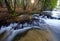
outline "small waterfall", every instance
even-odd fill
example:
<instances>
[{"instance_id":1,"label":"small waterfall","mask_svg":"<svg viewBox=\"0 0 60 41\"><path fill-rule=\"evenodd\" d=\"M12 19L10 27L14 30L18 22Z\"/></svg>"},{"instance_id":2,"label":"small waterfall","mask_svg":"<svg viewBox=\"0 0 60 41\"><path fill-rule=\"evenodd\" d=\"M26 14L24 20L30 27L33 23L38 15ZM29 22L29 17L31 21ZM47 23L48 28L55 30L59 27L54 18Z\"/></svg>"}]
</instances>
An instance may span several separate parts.
<instances>
[{"instance_id":1,"label":"small waterfall","mask_svg":"<svg viewBox=\"0 0 60 41\"><path fill-rule=\"evenodd\" d=\"M36 19L32 20L32 23L31 24L27 23L25 23L22 25L21 23L10 23L10 24L6 26L5 25L3 26L2 24L0 31L0 35L5 32L6 32L4 36L0 41L12 41L14 37L18 34L20 34L30 29L38 29L43 30L47 30L47 25L41 17L36 15L34 15L32 16ZM23 26L23 29L22 27Z\"/></svg>"}]
</instances>

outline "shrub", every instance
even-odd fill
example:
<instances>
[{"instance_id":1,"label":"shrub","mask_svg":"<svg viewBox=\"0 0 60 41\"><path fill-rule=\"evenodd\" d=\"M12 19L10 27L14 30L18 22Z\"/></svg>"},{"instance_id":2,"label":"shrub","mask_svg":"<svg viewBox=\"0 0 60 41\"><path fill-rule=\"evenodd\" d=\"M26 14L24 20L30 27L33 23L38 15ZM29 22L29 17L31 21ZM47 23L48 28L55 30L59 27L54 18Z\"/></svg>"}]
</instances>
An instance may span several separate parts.
<instances>
[{"instance_id":1,"label":"shrub","mask_svg":"<svg viewBox=\"0 0 60 41\"><path fill-rule=\"evenodd\" d=\"M47 10L51 10L54 9L57 4L57 0L45 0L44 5L44 10L49 9Z\"/></svg>"}]
</instances>

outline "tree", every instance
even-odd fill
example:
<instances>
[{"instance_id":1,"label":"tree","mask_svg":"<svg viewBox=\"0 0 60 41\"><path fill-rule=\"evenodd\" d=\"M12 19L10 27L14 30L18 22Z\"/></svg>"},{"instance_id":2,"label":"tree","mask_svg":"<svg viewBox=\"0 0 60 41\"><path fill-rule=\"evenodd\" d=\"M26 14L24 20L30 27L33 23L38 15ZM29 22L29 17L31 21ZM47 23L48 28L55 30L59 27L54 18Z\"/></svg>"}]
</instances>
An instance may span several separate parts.
<instances>
[{"instance_id":1,"label":"tree","mask_svg":"<svg viewBox=\"0 0 60 41\"><path fill-rule=\"evenodd\" d=\"M6 5L9 12L10 14L12 11L10 4L7 0L5 0Z\"/></svg>"},{"instance_id":2,"label":"tree","mask_svg":"<svg viewBox=\"0 0 60 41\"><path fill-rule=\"evenodd\" d=\"M0 0L0 8L2 5L2 0Z\"/></svg>"},{"instance_id":3,"label":"tree","mask_svg":"<svg viewBox=\"0 0 60 41\"><path fill-rule=\"evenodd\" d=\"M39 13L43 11L44 10L51 10L56 6L57 2L57 0L52 0L54 1L50 0L16 0L18 1L14 0L12 3L14 3L13 6L13 11L12 9L10 3L11 5L11 2L9 2L13 0L6 0L5 1L6 5L8 9L9 13L11 13L11 15L15 15L15 9L19 7L16 6L19 5L21 9L21 7L22 5L23 13ZM32 3L33 2L35 3ZM26 12L26 10L27 10L27 11Z\"/></svg>"},{"instance_id":4,"label":"tree","mask_svg":"<svg viewBox=\"0 0 60 41\"><path fill-rule=\"evenodd\" d=\"M12 7L11 0L5 0L6 6L11 16L15 16L16 14L15 14L15 9L16 9L16 0L14 0L14 2L13 2L14 4L13 4L13 7ZM12 8L11 8L12 7ZM13 8L13 9L12 9Z\"/></svg>"},{"instance_id":5,"label":"tree","mask_svg":"<svg viewBox=\"0 0 60 41\"><path fill-rule=\"evenodd\" d=\"M52 0L54 1L50 0L45 0L43 8L44 7L43 11L44 10L53 10L57 4L57 0Z\"/></svg>"}]
</instances>

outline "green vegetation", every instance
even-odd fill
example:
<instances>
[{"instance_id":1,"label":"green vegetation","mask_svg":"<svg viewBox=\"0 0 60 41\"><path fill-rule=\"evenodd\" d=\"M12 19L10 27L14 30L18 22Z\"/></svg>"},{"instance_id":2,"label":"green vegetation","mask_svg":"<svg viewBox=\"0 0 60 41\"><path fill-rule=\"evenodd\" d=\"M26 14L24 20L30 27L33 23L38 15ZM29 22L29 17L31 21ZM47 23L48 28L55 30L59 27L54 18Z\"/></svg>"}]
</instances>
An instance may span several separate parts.
<instances>
[{"instance_id":1,"label":"green vegetation","mask_svg":"<svg viewBox=\"0 0 60 41\"><path fill-rule=\"evenodd\" d=\"M33 0L17 0L19 1L15 0L3 0L3 1L1 0L0 1L1 5L0 3L1 6L2 2L5 1L6 5L7 8L11 16L15 16L16 14L16 9L22 8L21 9L20 11L18 10L21 15L21 11L24 13L22 14L26 14L29 13L27 14L35 13L39 13L43 11L44 10L51 10L56 6L57 2L57 0L34 0L34 3L30 2Z\"/></svg>"},{"instance_id":2,"label":"green vegetation","mask_svg":"<svg viewBox=\"0 0 60 41\"><path fill-rule=\"evenodd\" d=\"M44 9L49 9L50 10L54 9L57 4L57 0L45 0L44 5Z\"/></svg>"}]
</instances>

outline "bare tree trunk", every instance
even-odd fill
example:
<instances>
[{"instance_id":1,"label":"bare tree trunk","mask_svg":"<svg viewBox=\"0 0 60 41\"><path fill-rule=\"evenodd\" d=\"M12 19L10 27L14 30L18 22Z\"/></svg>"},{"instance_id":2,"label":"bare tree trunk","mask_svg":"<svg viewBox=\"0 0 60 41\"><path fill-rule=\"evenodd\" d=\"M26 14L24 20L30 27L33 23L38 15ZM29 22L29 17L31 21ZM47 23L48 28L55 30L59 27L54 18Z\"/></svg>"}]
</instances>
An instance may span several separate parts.
<instances>
[{"instance_id":1,"label":"bare tree trunk","mask_svg":"<svg viewBox=\"0 0 60 41\"><path fill-rule=\"evenodd\" d=\"M10 14L12 10L10 6L10 5L7 0L5 0L6 5L9 12Z\"/></svg>"},{"instance_id":2,"label":"bare tree trunk","mask_svg":"<svg viewBox=\"0 0 60 41\"><path fill-rule=\"evenodd\" d=\"M14 0L14 11L15 13L16 5L16 0Z\"/></svg>"},{"instance_id":3,"label":"bare tree trunk","mask_svg":"<svg viewBox=\"0 0 60 41\"><path fill-rule=\"evenodd\" d=\"M2 7L2 0L0 0L0 7Z\"/></svg>"},{"instance_id":4,"label":"bare tree trunk","mask_svg":"<svg viewBox=\"0 0 60 41\"><path fill-rule=\"evenodd\" d=\"M10 5L12 3L7 2L10 0L6 1L8 0L5 0L6 5L9 13L10 13L11 16L15 16L16 15L15 11L16 7L16 0L14 0L13 4L14 2L14 6L13 11Z\"/></svg>"}]
</instances>

